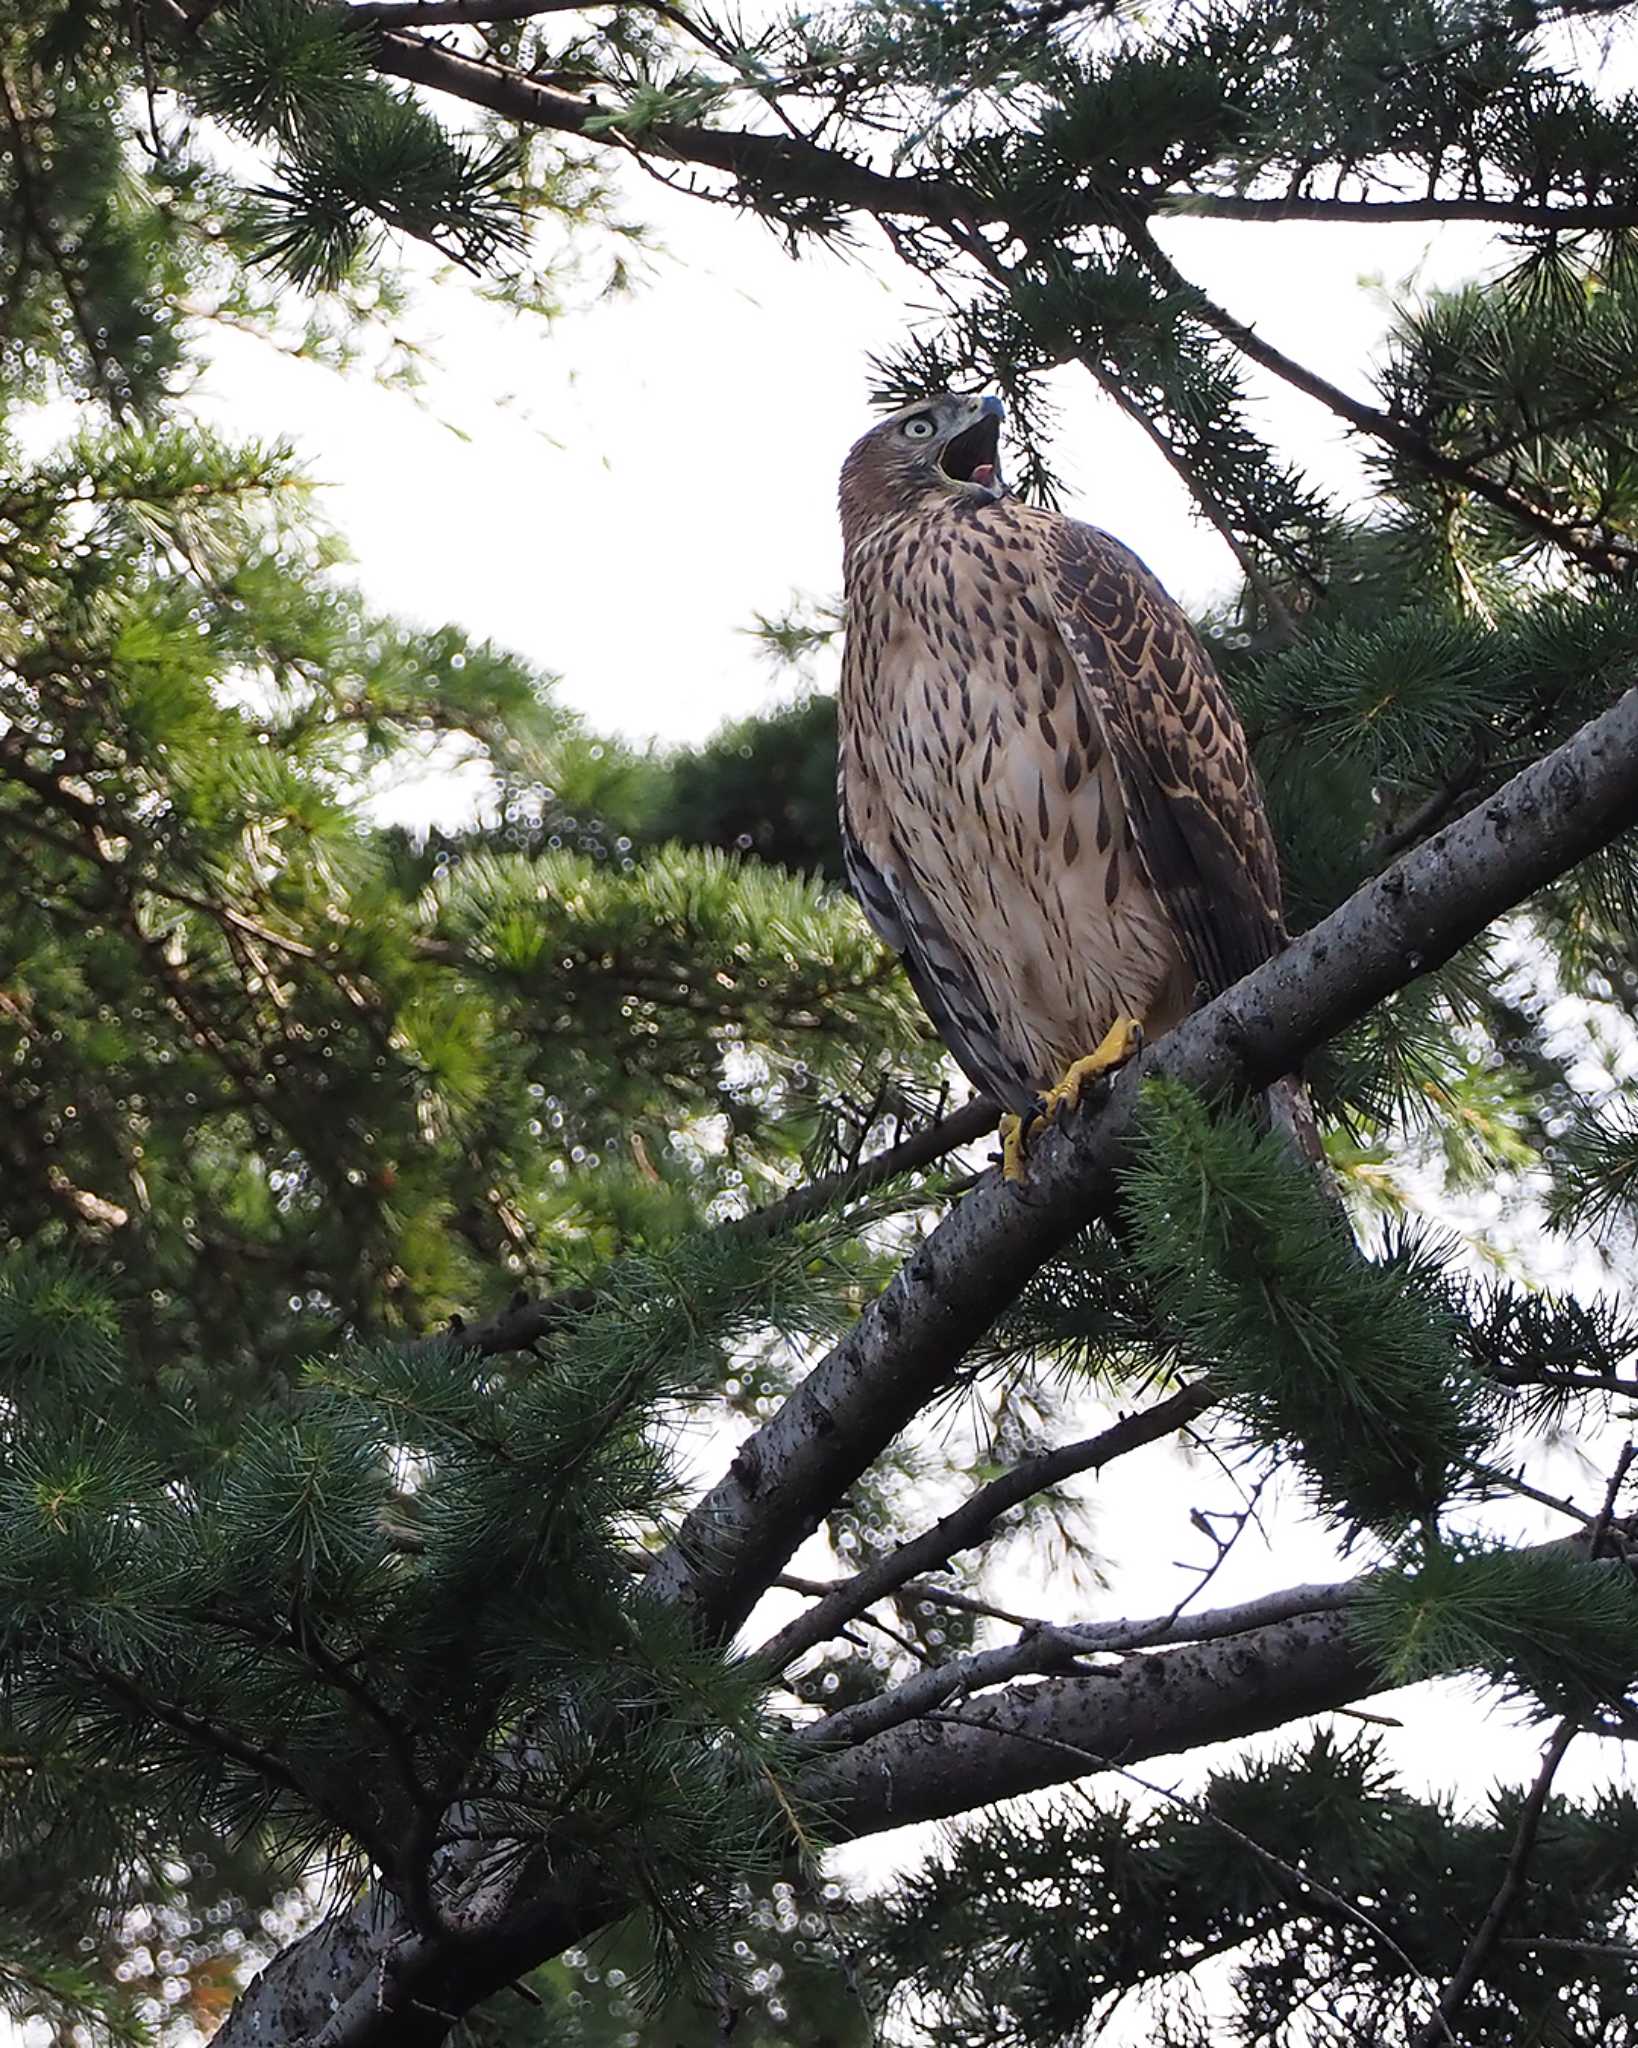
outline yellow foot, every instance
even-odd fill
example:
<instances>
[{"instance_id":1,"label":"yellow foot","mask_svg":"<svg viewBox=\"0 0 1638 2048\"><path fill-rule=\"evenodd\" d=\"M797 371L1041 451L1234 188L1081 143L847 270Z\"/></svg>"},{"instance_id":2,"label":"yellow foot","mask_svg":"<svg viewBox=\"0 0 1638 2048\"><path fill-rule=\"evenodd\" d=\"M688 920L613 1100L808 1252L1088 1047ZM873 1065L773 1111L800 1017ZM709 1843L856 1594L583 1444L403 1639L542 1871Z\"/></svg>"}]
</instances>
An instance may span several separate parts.
<instances>
[{"instance_id":1,"label":"yellow foot","mask_svg":"<svg viewBox=\"0 0 1638 2048\"><path fill-rule=\"evenodd\" d=\"M1124 1066L1141 1050L1146 1038L1140 1021L1132 1017L1120 1017L1092 1053L1072 1063L1058 1083L1042 1096L1039 1109L1026 1118L1006 1113L1000 1120L1003 1180L1016 1185L1027 1179L1027 1148L1034 1129L1061 1113L1077 1109L1088 1086Z\"/></svg>"},{"instance_id":2,"label":"yellow foot","mask_svg":"<svg viewBox=\"0 0 1638 2048\"><path fill-rule=\"evenodd\" d=\"M1092 1082L1117 1070L1131 1060L1141 1049L1144 1042L1143 1025L1135 1017L1119 1017L1092 1053L1072 1063L1057 1084L1045 1093L1041 1115L1043 1119L1078 1108L1084 1091Z\"/></svg>"}]
</instances>

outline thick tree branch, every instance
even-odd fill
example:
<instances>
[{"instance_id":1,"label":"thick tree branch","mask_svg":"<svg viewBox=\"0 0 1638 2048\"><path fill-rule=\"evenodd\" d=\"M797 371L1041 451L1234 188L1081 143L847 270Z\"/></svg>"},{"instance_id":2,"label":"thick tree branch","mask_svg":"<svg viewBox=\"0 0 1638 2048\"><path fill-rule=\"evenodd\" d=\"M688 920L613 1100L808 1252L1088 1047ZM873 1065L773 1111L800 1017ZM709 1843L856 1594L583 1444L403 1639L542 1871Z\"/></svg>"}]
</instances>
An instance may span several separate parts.
<instances>
[{"instance_id":1,"label":"thick tree branch","mask_svg":"<svg viewBox=\"0 0 1638 2048\"><path fill-rule=\"evenodd\" d=\"M650 1577L657 1596L686 1601L713 1631L733 1631L826 1511L913 1416L947 1385L964 1354L1038 1268L1111 1202L1135 1127L1142 1078L1163 1073L1206 1093L1265 1087L1385 996L1450 958L1493 919L1638 820L1638 691L1629 691L1611 710L1385 872L1277 957L1185 1022L1120 1078L1100 1115L1053 1131L1037 1144L1022 1194L991 1176L927 1239L856 1325L767 1424L743 1446L728 1473L688 1518L679 1540Z\"/></svg>"},{"instance_id":2,"label":"thick tree branch","mask_svg":"<svg viewBox=\"0 0 1638 2048\"><path fill-rule=\"evenodd\" d=\"M1195 1616L1183 1627L1211 1634L1203 1640L1129 1656L1119 1668L1013 1686L979 1699L894 1726L802 1768L791 1791L823 1812L832 1833L854 1837L953 1815L1083 1775L1099 1758L1111 1769L1266 1730L1305 1715L1341 1708L1396 1683L1371 1663L1348 1613L1369 1590L1370 1574L1352 1582L1288 1589L1219 1613ZM1535 1546L1529 1554L1571 1554L1592 1561L1591 1532ZM812 1729L814 1743L842 1732L840 1714ZM1145 1624L1109 1624L1105 1632L1110 1643ZM1259 1612L1286 1617L1248 1627ZM1096 1632L1058 1631L1071 1639Z\"/></svg>"},{"instance_id":3,"label":"thick tree branch","mask_svg":"<svg viewBox=\"0 0 1638 2048\"><path fill-rule=\"evenodd\" d=\"M1100 1111L1038 1140L1022 1194L989 1175L921 1245L880 1298L740 1453L648 1576L652 1597L685 1604L709 1633L731 1634L837 1497L951 1380L966 1352L1036 1270L1114 1197L1134 1133L1142 1078L1162 1072L1207 1094L1264 1087L1385 996L1446 960L1488 923L1638 821L1638 690L1371 883L1282 954L1185 1022L1119 1080ZM1051 1678L883 1734L802 1774L795 1790L822 1801L833 1826L854 1834L948 1814L1066 1776L1040 1738L1125 1762L1253 1732L1360 1698L1382 1684L1341 1615L1326 1613L1131 1658L1113 1676ZM523 1890L488 1934L472 1925L457 1951L420 1953L404 1915L379 1893L280 1955L242 1997L218 2037L220 2048L323 2039L337 2048L421 2048L447 2037L449 2011L466 2011L523 1967L582 1937L614 1911L596 1871L565 1857ZM376 1987L389 1957L400 1989L384 2000Z\"/></svg>"},{"instance_id":4,"label":"thick tree branch","mask_svg":"<svg viewBox=\"0 0 1638 2048\"><path fill-rule=\"evenodd\" d=\"M1054 1745L1122 1765L1247 1735L1369 1695L1383 1684L1358 1645L1344 1612L1334 1611L1302 1616L1226 1638L1132 1658L1117 1670L1027 1684L887 1730L835 1757L817 1761L800 1772L791 1791L822 1813L830 1834L853 1837L955 1814L1081 1775Z\"/></svg>"},{"instance_id":5,"label":"thick tree branch","mask_svg":"<svg viewBox=\"0 0 1638 2048\"><path fill-rule=\"evenodd\" d=\"M1063 1673L1108 1678L1109 1671L1088 1672L1081 1660L1097 1654L1121 1654L1183 1642L1222 1640L1274 1622L1347 1609L1360 1597L1365 1581L1346 1584L1301 1586L1225 1609L1184 1618L1174 1613L1145 1620L1059 1627L1047 1625L1026 1628L1013 1643L991 1650L968 1653L920 1671L898 1685L809 1726L798 1739L818 1748L857 1746L889 1730L919 1720L950 1701L1027 1675Z\"/></svg>"}]
</instances>

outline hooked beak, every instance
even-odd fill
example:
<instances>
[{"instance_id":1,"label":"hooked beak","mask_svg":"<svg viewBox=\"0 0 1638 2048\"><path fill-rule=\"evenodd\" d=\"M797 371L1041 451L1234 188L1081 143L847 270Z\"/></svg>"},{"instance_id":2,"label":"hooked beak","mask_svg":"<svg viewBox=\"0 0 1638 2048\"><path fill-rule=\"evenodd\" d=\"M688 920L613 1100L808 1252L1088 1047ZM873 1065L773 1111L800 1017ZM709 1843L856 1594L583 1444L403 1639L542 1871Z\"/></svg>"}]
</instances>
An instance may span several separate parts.
<instances>
[{"instance_id":1,"label":"hooked beak","mask_svg":"<svg viewBox=\"0 0 1638 2048\"><path fill-rule=\"evenodd\" d=\"M989 395L982 398L980 411L976 420L947 443L939 458L940 469L952 481L977 488L999 498L1004 489L999 470L999 436L1005 408L999 398Z\"/></svg>"}]
</instances>

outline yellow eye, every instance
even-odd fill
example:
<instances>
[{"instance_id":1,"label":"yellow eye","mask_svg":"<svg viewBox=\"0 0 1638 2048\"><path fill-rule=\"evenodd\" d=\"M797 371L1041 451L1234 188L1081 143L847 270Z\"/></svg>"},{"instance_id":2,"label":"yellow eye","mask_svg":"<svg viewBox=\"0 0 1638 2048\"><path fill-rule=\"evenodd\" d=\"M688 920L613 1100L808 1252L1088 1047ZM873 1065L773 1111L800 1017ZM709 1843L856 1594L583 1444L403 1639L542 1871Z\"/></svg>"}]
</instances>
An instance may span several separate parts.
<instances>
[{"instance_id":1,"label":"yellow eye","mask_svg":"<svg viewBox=\"0 0 1638 2048\"><path fill-rule=\"evenodd\" d=\"M929 438L937 432L936 423L930 415L921 414L912 417L904 423L903 432L906 437L917 440Z\"/></svg>"}]
</instances>

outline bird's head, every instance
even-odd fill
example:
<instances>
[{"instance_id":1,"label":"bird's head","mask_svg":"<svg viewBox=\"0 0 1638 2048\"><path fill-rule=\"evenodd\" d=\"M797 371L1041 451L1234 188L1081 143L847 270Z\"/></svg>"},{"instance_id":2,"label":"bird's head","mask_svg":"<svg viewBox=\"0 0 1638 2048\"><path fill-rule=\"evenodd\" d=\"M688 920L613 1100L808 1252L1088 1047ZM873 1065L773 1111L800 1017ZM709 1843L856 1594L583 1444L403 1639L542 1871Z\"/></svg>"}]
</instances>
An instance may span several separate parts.
<instances>
[{"instance_id":1,"label":"bird's head","mask_svg":"<svg viewBox=\"0 0 1638 2048\"><path fill-rule=\"evenodd\" d=\"M995 396L959 395L945 392L914 402L879 423L856 442L842 467L840 497L844 534L852 542L881 520L931 499L976 504L991 502L1005 495L999 467L999 435L1005 408Z\"/></svg>"}]
</instances>

